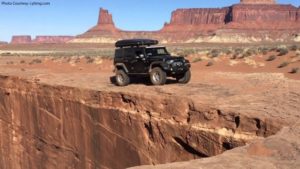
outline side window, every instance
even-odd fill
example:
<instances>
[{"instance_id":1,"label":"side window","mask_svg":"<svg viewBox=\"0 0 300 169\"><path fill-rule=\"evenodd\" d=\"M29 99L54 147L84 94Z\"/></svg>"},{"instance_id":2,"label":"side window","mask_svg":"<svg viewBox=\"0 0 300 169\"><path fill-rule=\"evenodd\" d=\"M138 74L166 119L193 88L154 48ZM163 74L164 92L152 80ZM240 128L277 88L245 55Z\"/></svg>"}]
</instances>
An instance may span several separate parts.
<instances>
[{"instance_id":1,"label":"side window","mask_svg":"<svg viewBox=\"0 0 300 169\"><path fill-rule=\"evenodd\" d=\"M135 57L135 52L133 51L136 51L132 48L125 48L124 51L124 57L131 58Z\"/></svg>"},{"instance_id":2,"label":"side window","mask_svg":"<svg viewBox=\"0 0 300 169\"><path fill-rule=\"evenodd\" d=\"M116 49L115 52L115 57L117 58L121 58L123 54L123 49Z\"/></svg>"}]
</instances>

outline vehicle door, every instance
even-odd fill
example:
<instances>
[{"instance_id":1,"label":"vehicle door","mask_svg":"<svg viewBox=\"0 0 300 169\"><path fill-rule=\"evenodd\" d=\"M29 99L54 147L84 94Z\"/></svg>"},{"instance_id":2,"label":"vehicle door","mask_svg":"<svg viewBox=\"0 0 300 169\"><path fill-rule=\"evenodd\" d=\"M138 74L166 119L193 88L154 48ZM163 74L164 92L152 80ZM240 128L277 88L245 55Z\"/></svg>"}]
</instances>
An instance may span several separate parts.
<instances>
[{"instance_id":1,"label":"vehicle door","mask_svg":"<svg viewBox=\"0 0 300 169\"><path fill-rule=\"evenodd\" d=\"M146 61L145 52L144 48L137 48L134 50L134 54L135 58L132 64L132 65L134 68L134 73L147 73L148 69L147 63Z\"/></svg>"}]
</instances>

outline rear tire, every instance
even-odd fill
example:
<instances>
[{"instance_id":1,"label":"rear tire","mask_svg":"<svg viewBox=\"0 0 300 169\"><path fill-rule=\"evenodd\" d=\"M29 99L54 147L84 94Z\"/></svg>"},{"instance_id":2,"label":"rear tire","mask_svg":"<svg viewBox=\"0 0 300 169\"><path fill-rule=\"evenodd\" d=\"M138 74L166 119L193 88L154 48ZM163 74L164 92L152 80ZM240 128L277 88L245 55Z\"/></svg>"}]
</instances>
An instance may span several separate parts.
<instances>
[{"instance_id":1,"label":"rear tire","mask_svg":"<svg viewBox=\"0 0 300 169\"><path fill-rule=\"evenodd\" d=\"M150 73L150 79L153 85L163 85L165 84L167 79L166 72L164 72L160 67L156 67L152 69Z\"/></svg>"},{"instance_id":2,"label":"rear tire","mask_svg":"<svg viewBox=\"0 0 300 169\"><path fill-rule=\"evenodd\" d=\"M186 84L190 81L191 77L191 71L189 70L185 72L184 75L178 77L175 79L179 82L177 83Z\"/></svg>"},{"instance_id":3,"label":"rear tire","mask_svg":"<svg viewBox=\"0 0 300 169\"><path fill-rule=\"evenodd\" d=\"M116 75L116 85L119 86L125 86L129 84L130 83L130 79L128 75L126 74L124 70L117 70Z\"/></svg>"}]
</instances>

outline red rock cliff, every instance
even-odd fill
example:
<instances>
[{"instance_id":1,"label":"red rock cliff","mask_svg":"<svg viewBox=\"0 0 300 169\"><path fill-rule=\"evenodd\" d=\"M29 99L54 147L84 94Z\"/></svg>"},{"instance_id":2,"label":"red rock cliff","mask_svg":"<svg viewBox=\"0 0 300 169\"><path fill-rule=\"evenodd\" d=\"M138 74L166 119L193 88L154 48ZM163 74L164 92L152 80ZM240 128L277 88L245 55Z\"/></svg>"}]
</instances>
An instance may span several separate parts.
<instances>
[{"instance_id":1,"label":"red rock cliff","mask_svg":"<svg viewBox=\"0 0 300 169\"><path fill-rule=\"evenodd\" d=\"M37 36L35 40L32 42L37 43L65 43L73 39L75 37L71 36Z\"/></svg>"},{"instance_id":2,"label":"red rock cliff","mask_svg":"<svg viewBox=\"0 0 300 169\"><path fill-rule=\"evenodd\" d=\"M31 36L26 35L22 35L20 36L13 36L11 42L11 44L25 44L33 42L32 41Z\"/></svg>"},{"instance_id":3,"label":"red rock cliff","mask_svg":"<svg viewBox=\"0 0 300 169\"><path fill-rule=\"evenodd\" d=\"M262 22L269 22L273 23L284 22L295 22L297 19L297 10L299 9L291 5L234 5L232 8L232 21L235 22L245 22L249 21Z\"/></svg>"},{"instance_id":4,"label":"red rock cliff","mask_svg":"<svg viewBox=\"0 0 300 169\"><path fill-rule=\"evenodd\" d=\"M276 0L241 0L241 2L240 0L241 4L276 4Z\"/></svg>"},{"instance_id":5,"label":"red rock cliff","mask_svg":"<svg viewBox=\"0 0 300 169\"><path fill-rule=\"evenodd\" d=\"M216 9L210 8L206 8L208 9L203 8L199 8L197 9L178 9L172 13L171 21L170 24L174 24L191 25L210 24L224 24L224 22L226 15L228 12L228 8L223 8L219 9L215 8Z\"/></svg>"},{"instance_id":6,"label":"red rock cliff","mask_svg":"<svg viewBox=\"0 0 300 169\"><path fill-rule=\"evenodd\" d=\"M108 12L109 11L102 8L100 8L98 21L98 25L109 24L114 25L113 18L112 20L112 15Z\"/></svg>"}]
</instances>

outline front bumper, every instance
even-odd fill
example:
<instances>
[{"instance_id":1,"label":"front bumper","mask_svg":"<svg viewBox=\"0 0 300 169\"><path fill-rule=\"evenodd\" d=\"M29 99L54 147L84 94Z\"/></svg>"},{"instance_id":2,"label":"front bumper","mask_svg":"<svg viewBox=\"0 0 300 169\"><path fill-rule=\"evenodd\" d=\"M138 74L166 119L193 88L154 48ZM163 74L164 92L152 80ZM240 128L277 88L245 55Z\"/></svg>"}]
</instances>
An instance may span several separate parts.
<instances>
[{"instance_id":1,"label":"front bumper","mask_svg":"<svg viewBox=\"0 0 300 169\"><path fill-rule=\"evenodd\" d=\"M184 73L190 69L191 65L190 63L176 62L173 63L165 66L164 68L167 73L171 75L181 74Z\"/></svg>"}]
</instances>

